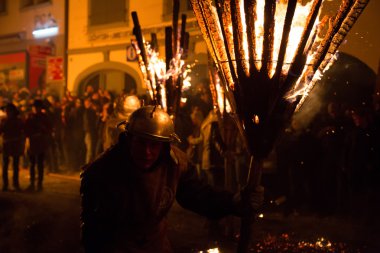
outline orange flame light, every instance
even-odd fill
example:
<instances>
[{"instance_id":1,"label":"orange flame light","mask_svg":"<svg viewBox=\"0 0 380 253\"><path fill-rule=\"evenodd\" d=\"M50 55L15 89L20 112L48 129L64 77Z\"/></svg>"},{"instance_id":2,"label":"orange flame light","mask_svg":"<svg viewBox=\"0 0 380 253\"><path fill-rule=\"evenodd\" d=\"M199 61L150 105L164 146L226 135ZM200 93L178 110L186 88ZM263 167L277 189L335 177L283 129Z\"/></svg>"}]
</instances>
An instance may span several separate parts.
<instances>
[{"instance_id":1,"label":"orange flame light","mask_svg":"<svg viewBox=\"0 0 380 253\"><path fill-rule=\"evenodd\" d=\"M177 78L181 76L183 80L182 91L189 89L191 85L191 78L189 74L191 71L191 65L185 65L185 61L181 59L181 51L177 54L171 59L169 68L167 71L165 60L159 57L159 52L152 48L149 42L144 42L145 49L147 56L147 60L148 66L145 66L143 59L142 61L141 51L136 41L132 41L132 45L133 45L136 51L138 56L140 69L149 92L151 99L155 99L157 95L161 96L161 105L166 111L167 107L165 81L172 77ZM157 90L157 85L159 87Z\"/></svg>"},{"instance_id":2,"label":"orange flame light","mask_svg":"<svg viewBox=\"0 0 380 253\"><path fill-rule=\"evenodd\" d=\"M208 249L205 251L199 251L199 253L220 253L219 249L217 248L211 248L213 249Z\"/></svg>"},{"instance_id":3,"label":"orange flame light","mask_svg":"<svg viewBox=\"0 0 380 253\"><path fill-rule=\"evenodd\" d=\"M321 10L325 0L195 0L191 0L191 4L210 53L218 69L223 82L223 87L233 112L236 113L241 132L247 136L248 144L252 154L266 155L280 129L299 108L315 84L334 61L337 50L348 32L364 9L369 0L342 0L340 7L332 17L321 17Z\"/></svg>"}]
</instances>

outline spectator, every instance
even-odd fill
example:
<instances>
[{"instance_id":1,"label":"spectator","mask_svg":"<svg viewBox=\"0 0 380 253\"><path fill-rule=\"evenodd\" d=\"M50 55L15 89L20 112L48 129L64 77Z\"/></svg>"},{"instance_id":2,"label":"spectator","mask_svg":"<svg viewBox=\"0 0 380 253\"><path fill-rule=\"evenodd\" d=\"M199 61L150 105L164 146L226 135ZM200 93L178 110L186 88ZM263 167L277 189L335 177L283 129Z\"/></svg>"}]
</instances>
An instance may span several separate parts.
<instances>
[{"instance_id":1,"label":"spectator","mask_svg":"<svg viewBox=\"0 0 380 253\"><path fill-rule=\"evenodd\" d=\"M201 172L201 164L202 150L202 146L200 142L196 143L196 142L192 143L189 143L188 147L186 151L187 155L190 160L194 165L195 169L196 167L198 177L200 178L202 177ZM190 117L193 124L193 131L190 138L192 139L196 139L200 137L201 133L201 127L202 123L204 120L204 116L202 112L199 108L200 107L195 106L192 110Z\"/></svg>"},{"instance_id":2,"label":"spectator","mask_svg":"<svg viewBox=\"0 0 380 253\"><path fill-rule=\"evenodd\" d=\"M0 126L0 133L3 137L3 191L8 191L8 170L9 160L11 156L13 160L13 186L16 191L20 191L19 178L19 157L23 154L24 150L25 142L24 127L24 123L19 117L19 111L15 105L11 103L8 103L5 108L6 114L6 118L1 121Z\"/></svg>"},{"instance_id":3,"label":"spectator","mask_svg":"<svg viewBox=\"0 0 380 253\"><path fill-rule=\"evenodd\" d=\"M96 136L97 114L95 110L93 108L92 101L90 97L86 97L84 101L83 122L83 128L85 136L84 137L84 141L86 149L86 157L85 162L88 163L94 158L96 143Z\"/></svg>"},{"instance_id":4,"label":"spectator","mask_svg":"<svg viewBox=\"0 0 380 253\"><path fill-rule=\"evenodd\" d=\"M30 185L27 189L32 191L35 190L35 167L37 164L38 177L37 190L42 192L43 188L44 166L45 157L45 153L48 148L50 144L49 141L51 140L52 128L51 123L47 115L43 109L43 101L39 99L35 99L33 103L32 108L32 113L28 115L25 126L26 135L29 140L29 148L28 152L30 161Z\"/></svg>"}]
</instances>

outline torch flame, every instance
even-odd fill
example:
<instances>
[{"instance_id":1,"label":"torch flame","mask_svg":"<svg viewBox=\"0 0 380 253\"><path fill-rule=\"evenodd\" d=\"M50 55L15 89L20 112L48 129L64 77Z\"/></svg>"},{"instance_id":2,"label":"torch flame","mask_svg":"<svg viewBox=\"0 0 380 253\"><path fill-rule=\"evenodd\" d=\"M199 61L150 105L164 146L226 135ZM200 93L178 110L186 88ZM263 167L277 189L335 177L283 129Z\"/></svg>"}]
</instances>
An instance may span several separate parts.
<instances>
[{"instance_id":1,"label":"torch flame","mask_svg":"<svg viewBox=\"0 0 380 253\"><path fill-rule=\"evenodd\" d=\"M256 67L259 71L261 68L261 57L263 52L264 32L264 11L265 1L263 0L261 1L257 1L256 12L256 16L257 20L254 22L255 30L255 40L256 51L255 49L256 54L255 57L256 57L255 61Z\"/></svg>"},{"instance_id":2,"label":"torch flame","mask_svg":"<svg viewBox=\"0 0 380 253\"><path fill-rule=\"evenodd\" d=\"M205 251L201 251L198 253L220 253L219 249L217 248L211 248L213 249L208 249Z\"/></svg>"},{"instance_id":3,"label":"torch flame","mask_svg":"<svg viewBox=\"0 0 380 253\"><path fill-rule=\"evenodd\" d=\"M316 82L334 61L337 50L346 35L366 6L369 0L342 0L340 7L334 16L329 19L330 22L321 22L326 18L320 17L322 6L325 0L310 0L306 1L292 0L190 0L194 12L210 53L219 71L225 94L231 106L232 112L239 116L237 120L239 129L246 138L251 154L261 157L266 156L271 149L277 135L296 110L298 110ZM328 24L328 30L324 29L324 23Z\"/></svg>"},{"instance_id":4,"label":"torch flame","mask_svg":"<svg viewBox=\"0 0 380 253\"><path fill-rule=\"evenodd\" d=\"M231 108L230 104L226 98L222 87L220 81L220 80L217 76L215 86L216 89L218 102L219 110L222 112L230 113L231 112Z\"/></svg>"},{"instance_id":5,"label":"torch flame","mask_svg":"<svg viewBox=\"0 0 380 253\"><path fill-rule=\"evenodd\" d=\"M293 60L293 58L300 42L306 20L312 6L312 1L304 5L300 4L296 8L294 17L291 26L284 62L282 69L283 74L286 75ZM281 0L276 6L275 16L274 37L274 45L271 53L274 60L269 73L272 78L275 72L279 55L280 47L283 34L283 30L287 8L287 3ZM262 66L262 61L264 38L264 24L265 0L258 0L256 3L256 19L254 23L255 38L255 49L254 62L257 69L260 70ZM243 59L249 67L249 56L247 32L247 28L245 16L244 4L244 0L239 0L239 10L241 14L242 26L242 36L244 55ZM230 34L232 34L232 23L228 28ZM234 56L234 48L231 47L230 54ZM236 65L234 65L236 71ZM316 25L318 23L317 19Z\"/></svg>"},{"instance_id":6,"label":"torch flame","mask_svg":"<svg viewBox=\"0 0 380 253\"><path fill-rule=\"evenodd\" d=\"M166 68L166 63L164 59L160 58L159 53L153 48L149 42L144 42L145 47L147 54L148 65L145 69L145 65L142 59L140 53L141 51L138 46L136 42L132 42L133 46L135 47L136 51L139 56L139 64L142 74L150 95L153 100L157 95L161 97L162 105L164 110L167 110L167 103L165 81L172 77L177 78L181 75L183 78L183 82L182 91L189 89L191 85L191 78L189 74L191 70L192 65L185 65L185 61L181 59L181 50L171 59L169 69ZM146 68L149 72L149 75L145 70ZM159 94L156 93L159 89ZM148 78L153 77L155 78Z\"/></svg>"}]
</instances>

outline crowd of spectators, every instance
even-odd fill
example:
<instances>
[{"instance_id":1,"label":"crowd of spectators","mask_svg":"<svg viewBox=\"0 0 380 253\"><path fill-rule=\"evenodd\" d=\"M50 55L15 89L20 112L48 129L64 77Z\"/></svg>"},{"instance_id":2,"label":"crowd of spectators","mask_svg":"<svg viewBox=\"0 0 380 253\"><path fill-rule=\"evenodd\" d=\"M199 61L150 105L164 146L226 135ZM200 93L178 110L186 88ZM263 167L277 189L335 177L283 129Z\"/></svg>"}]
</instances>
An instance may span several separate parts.
<instances>
[{"instance_id":1,"label":"crowd of spectators","mask_svg":"<svg viewBox=\"0 0 380 253\"><path fill-rule=\"evenodd\" d=\"M380 162L379 158L380 144L380 113L371 105L361 105L347 106L336 101L327 103L312 123L307 126L302 126L302 119L295 118L285 130L280 141L276 146L277 196L283 196L285 201L283 205L285 215L297 215L301 212L314 212L322 216L339 215L352 215L363 218L374 217L375 212L379 212L380 204L380 188L378 182L380 178Z\"/></svg>"},{"instance_id":2,"label":"crowd of spectators","mask_svg":"<svg viewBox=\"0 0 380 253\"><path fill-rule=\"evenodd\" d=\"M97 143L103 140L98 138L103 136L97 132L100 128L101 122L106 120L107 116L112 113L112 104L115 98L110 92L99 89L95 92L92 86L88 86L82 96L72 96L69 91L62 97L47 93L43 88L32 92L25 87L11 94L7 93L0 94L0 118L4 119L6 115L5 109L7 105L11 104L17 108L20 119L24 122L30 117L34 103L40 100L42 111L47 117L51 128L49 142L46 153L46 166L49 172L63 172L78 171L83 164L91 159L102 151L102 146ZM27 140L24 152L21 158L21 167L27 168L30 162L30 157L27 152L31 145ZM91 142L89 146L91 150L86 150L86 143Z\"/></svg>"},{"instance_id":3,"label":"crowd of spectators","mask_svg":"<svg viewBox=\"0 0 380 253\"><path fill-rule=\"evenodd\" d=\"M95 90L92 85L88 85L81 95L74 95L67 91L62 97L50 93L43 89L39 89L31 91L25 87L12 92L0 91L0 121L6 117L6 106L10 104L16 108L18 112L18 117L24 122L31 116L33 104L37 100L42 102L42 112L48 116L51 127L50 139L45 161L48 172L79 172L82 165L92 160L104 150L104 130L106 121L114 114L117 106L117 99L124 95L137 95L135 90L124 91L118 94L113 93L107 90L99 89ZM202 110L202 114L206 114L212 109L211 98L204 89L204 85L199 85L187 93L188 102L181 105L180 113L176 118L176 130L182 137L181 147L185 150L188 147L187 138L193 131L193 127L190 116L191 112L195 108ZM30 158L28 154L29 143L27 141L23 153L20 160L21 167L27 168L30 163ZM147 104L151 101L146 101L146 95L138 96L142 104Z\"/></svg>"},{"instance_id":4,"label":"crowd of spectators","mask_svg":"<svg viewBox=\"0 0 380 253\"><path fill-rule=\"evenodd\" d=\"M269 198L287 200L282 204L285 215L290 215L308 209L326 215L348 212L363 212L358 203L375 199L379 202L379 189L380 171L379 166L380 122L379 111L370 106L345 107L340 103L332 102L327 104L310 125L304 126L300 125L301 120L295 118L285 130L273 151L275 168L273 175L275 179L266 187ZM105 123L114 112L116 95L101 89L95 90L89 85L81 96L73 96L68 92L60 98L40 89L33 93L23 88L12 94L1 94L0 105L4 109L7 104L11 103L18 109L20 119L26 121L36 100L43 101L43 110L51 124L49 145L45 153L45 162L48 173L62 173L79 172L82 165L92 160L104 150L104 131ZM185 151L196 168L199 177L203 177L211 183L223 186L225 171L232 171L232 185L238 187L244 185L249 157L236 130L224 124L222 132L219 128L218 116L214 114L211 95L205 82L196 85L186 92L187 102L182 104L175 118L176 131L182 141L178 145ZM27 142L20 158L21 167L28 168L31 162L36 163L27 152L31 144ZM4 111L0 111L0 118L4 117ZM229 158L227 163L223 162L224 158ZM9 160L4 160L7 167ZM370 210L378 210L378 206ZM229 168L225 170L226 163Z\"/></svg>"}]
</instances>

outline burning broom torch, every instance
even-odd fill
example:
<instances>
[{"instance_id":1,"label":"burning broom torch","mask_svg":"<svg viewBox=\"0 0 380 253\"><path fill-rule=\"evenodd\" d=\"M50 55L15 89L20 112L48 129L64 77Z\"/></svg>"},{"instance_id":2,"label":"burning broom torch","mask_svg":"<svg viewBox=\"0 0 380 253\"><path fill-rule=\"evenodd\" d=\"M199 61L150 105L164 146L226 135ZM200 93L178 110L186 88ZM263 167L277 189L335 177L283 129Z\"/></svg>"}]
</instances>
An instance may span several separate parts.
<instances>
[{"instance_id":1,"label":"burning broom torch","mask_svg":"<svg viewBox=\"0 0 380 253\"><path fill-rule=\"evenodd\" d=\"M319 19L322 5L325 0L311 0L307 1L285 0L190 0L195 15L211 55L222 79L224 92L229 102L234 117L240 131L245 137L245 141L252 158L246 187L248 191L253 189L260 184L262 162L267 156L273 147L278 136L295 111L299 109L310 91L336 58L337 49L370 0L342 0L339 8L333 17ZM253 216L242 217L240 239L237 251L241 253L248 252L250 241L253 220Z\"/></svg>"},{"instance_id":2,"label":"burning broom torch","mask_svg":"<svg viewBox=\"0 0 380 253\"><path fill-rule=\"evenodd\" d=\"M182 56L188 47L189 39L189 35L186 31L186 15L182 15L182 21L180 29L178 27L179 0L175 0L173 7L173 27L165 27L165 46L166 60L159 58L157 39L156 35L152 33L152 43L145 42L140 25L137 12L131 12L134 25L133 32L137 40L132 43L138 55L140 68L144 79L147 84L148 90L153 103L159 105L168 112L171 116L175 116L178 112L182 91L185 87L189 85L189 78L188 74L190 70L189 66L185 66L184 61Z\"/></svg>"}]
</instances>

